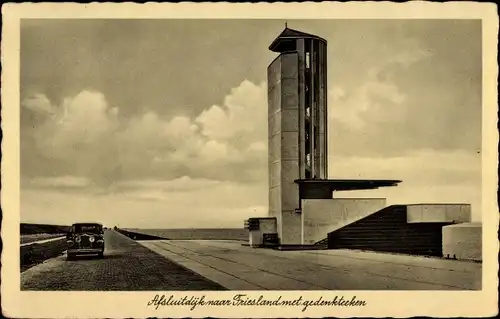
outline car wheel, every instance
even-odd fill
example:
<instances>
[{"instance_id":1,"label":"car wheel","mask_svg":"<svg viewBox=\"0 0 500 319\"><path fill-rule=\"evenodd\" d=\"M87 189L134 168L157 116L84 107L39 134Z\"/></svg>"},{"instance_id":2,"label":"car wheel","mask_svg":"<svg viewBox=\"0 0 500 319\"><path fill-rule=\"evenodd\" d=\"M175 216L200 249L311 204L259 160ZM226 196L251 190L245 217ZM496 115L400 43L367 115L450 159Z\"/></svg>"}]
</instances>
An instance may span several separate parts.
<instances>
[{"instance_id":1,"label":"car wheel","mask_svg":"<svg viewBox=\"0 0 500 319\"><path fill-rule=\"evenodd\" d=\"M67 260L74 260L74 255L72 254L67 254Z\"/></svg>"},{"instance_id":2,"label":"car wheel","mask_svg":"<svg viewBox=\"0 0 500 319\"><path fill-rule=\"evenodd\" d=\"M101 251L98 255L99 258L104 258L104 253L102 252Z\"/></svg>"}]
</instances>

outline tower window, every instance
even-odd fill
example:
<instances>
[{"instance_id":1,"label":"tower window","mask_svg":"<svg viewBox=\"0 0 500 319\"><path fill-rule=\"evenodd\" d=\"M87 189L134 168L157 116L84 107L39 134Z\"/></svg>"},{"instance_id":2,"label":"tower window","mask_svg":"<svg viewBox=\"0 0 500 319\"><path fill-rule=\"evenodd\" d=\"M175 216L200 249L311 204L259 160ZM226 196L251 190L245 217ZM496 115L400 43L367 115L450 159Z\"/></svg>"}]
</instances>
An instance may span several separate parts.
<instances>
[{"instance_id":1,"label":"tower window","mask_svg":"<svg viewBox=\"0 0 500 319\"><path fill-rule=\"evenodd\" d=\"M306 169L305 173L305 177L306 179L310 179L311 177L311 171Z\"/></svg>"},{"instance_id":2,"label":"tower window","mask_svg":"<svg viewBox=\"0 0 500 319\"><path fill-rule=\"evenodd\" d=\"M305 60L306 62L306 68L309 69L310 67L310 53L308 52L306 52Z\"/></svg>"}]
</instances>

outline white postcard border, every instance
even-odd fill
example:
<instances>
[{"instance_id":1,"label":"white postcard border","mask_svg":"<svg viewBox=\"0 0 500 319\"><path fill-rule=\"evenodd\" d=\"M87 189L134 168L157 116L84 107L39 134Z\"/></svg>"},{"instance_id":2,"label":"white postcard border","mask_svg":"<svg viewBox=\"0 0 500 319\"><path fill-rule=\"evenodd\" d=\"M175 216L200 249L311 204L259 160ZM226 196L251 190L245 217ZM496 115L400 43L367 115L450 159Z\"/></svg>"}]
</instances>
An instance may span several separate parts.
<instances>
[{"instance_id":1,"label":"white postcard border","mask_svg":"<svg viewBox=\"0 0 500 319\"><path fill-rule=\"evenodd\" d=\"M424 2L392 3L388 2L348 3L257 4L199 3L163 4L154 3L142 4L125 3L117 4L76 4L72 3L56 4L4 4L2 8L3 21L2 44L2 127L3 131L2 156L2 195L1 200L3 213L2 230L3 249L2 254L2 304L3 314L8 317L41 318L75 317L79 318L170 317L323 317L327 316L346 317L405 317L418 316L451 317L459 316L472 317L488 316L497 314L498 292L498 240L497 236L499 212L496 197L498 179L496 167L498 162L497 99L497 86L498 66L496 61L498 28L498 18L494 4L467 2L432 3ZM19 56L20 22L21 18L46 18L50 19L67 18L113 18L196 19L201 18L222 19L226 18L317 19L483 19L483 146L482 150L483 264L483 291L434 292L404 291L332 291L328 292L302 291L284 291L246 292L255 297L263 295L268 299L279 297L294 299L300 297L314 300L321 296L325 299L343 295L348 299L354 296L367 302L366 307L310 307L304 312L298 307L198 307L192 311L187 307L161 307L156 310L146 305L158 292L20 292L19 241L19 158L19 82ZM239 292L164 292L180 297L185 295L219 299L232 297Z\"/></svg>"}]
</instances>

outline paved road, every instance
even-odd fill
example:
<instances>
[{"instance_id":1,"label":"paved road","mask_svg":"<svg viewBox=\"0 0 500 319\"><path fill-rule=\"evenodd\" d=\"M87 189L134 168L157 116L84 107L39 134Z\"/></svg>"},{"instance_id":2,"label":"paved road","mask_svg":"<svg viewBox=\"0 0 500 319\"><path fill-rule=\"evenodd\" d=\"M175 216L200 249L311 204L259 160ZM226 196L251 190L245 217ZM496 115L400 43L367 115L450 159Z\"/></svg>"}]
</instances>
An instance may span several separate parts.
<instances>
[{"instance_id":1,"label":"paved road","mask_svg":"<svg viewBox=\"0 0 500 319\"><path fill-rule=\"evenodd\" d=\"M104 259L85 257L72 261L67 261L65 255L50 259L21 273L21 290L62 290L83 291L87 290L100 291L106 290L111 291L164 290L226 290L223 287L187 269L182 267L155 253L123 235L108 229L105 233L106 248Z\"/></svg>"},{"instance_id":2,"label":"paved road","mask_svg":"<svg viewBox=\"0 0 500 319\"><path fill-rule=\"evenodd\" d=\"M338 290L472 290L481 289L481 264L408 256L338 250L326 251L280 251L245 247L235 241L157 240L137 242L119 233L110 230L105 233L106 244L105 259L85 258L68 262L64 255L50 259L21 273L21 290L112 290L116 291L153 290Z\"/></svg>"},{"instance_id":3,"label":"paved road","mask_svg":"<svg viewBox=\"0 0 500 319\"><path fill-rule=\"evenodd\" d=\"M154 251L191 269L231 290L476 290L481 289L481 264L475 263L411 256L343 250L294 251L281 251L266 249L255 249L243 246L237 242L226 241L170 240L155 240L139 242Z\"/></svg>"}]
</instances>

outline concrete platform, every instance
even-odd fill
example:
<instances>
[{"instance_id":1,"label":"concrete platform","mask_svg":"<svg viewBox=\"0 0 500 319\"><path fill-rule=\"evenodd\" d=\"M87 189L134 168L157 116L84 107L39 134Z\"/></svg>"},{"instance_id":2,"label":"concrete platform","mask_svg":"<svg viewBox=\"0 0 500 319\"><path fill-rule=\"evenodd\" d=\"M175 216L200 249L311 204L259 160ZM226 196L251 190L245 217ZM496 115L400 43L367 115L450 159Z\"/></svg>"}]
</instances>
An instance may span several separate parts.
<instances>
[{"instance_id":1,"label":"concrete platform","mask_svg":"<svg viewBox=\"0 0 500 319\"><path fill-rule=\"evenodd\" d=\"M240 242L232 241L174 240L152 240L139 242L155 252L231 290L481 290L481 281L482 265L478 263L431 258L347 250L289 251L282 251L267 249L258 249L242 246Z\"/></svg>"}]
</instances>

